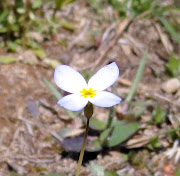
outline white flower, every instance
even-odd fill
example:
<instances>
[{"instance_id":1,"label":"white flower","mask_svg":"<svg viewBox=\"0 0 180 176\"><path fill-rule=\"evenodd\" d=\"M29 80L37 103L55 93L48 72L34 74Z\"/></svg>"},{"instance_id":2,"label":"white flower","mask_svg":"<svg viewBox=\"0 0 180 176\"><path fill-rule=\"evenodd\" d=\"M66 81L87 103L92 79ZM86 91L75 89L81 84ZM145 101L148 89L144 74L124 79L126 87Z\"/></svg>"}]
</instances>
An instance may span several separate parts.
<instances>
[{"instance_id":1,"label":"white flower","mask_svg":"<svg viewBox=\"0 0 180 176\"><path fill-rule=\"evenodd\" d=\"M120 103L121 99L117 96L109 92L105 91L102 90L104 90L111 86L117 79L119 75L119 70L115 62L112 63L101 68L94 76L93 75L90 79L87 84L86 82L82 75L71 67L66 65L62 65L56 66L54 76L55 83L62 89L67 92L72 93L72 94L66 96L60 99L58 102L59 105L69 110L74 111L78 111L84 108L87 104L89 102L97 106L104 107L110 107Z\"/></svg>"}]
</instances>

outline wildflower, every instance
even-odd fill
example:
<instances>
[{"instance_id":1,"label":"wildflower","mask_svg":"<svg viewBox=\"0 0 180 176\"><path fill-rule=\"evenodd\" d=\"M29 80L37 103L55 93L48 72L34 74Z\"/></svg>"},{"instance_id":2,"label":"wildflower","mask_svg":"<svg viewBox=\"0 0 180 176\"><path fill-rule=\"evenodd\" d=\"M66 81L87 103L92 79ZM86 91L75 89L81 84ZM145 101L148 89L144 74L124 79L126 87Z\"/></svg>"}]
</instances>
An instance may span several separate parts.
<instances>
[{"instance_id":1,"label":"wildflower","mask_svg":"<svg viewBox=\"0 0 180 176\"><path fill-rule=\"evenodd\" d=\"M111 86L117 79L119 75L119 70L115 62L112 63L101 68L94 76L93 75L90 79L87 84L86 82L82 75L71 67L66 65L60 65L56 66L54 76L55 83L56 83L58 87L59 87L65 91L71 93L71 94L64 97L59 100L58 103L61 106L69 110L74 111L78 111L82 109L86 106L88 102L90 102L95 105L101 107L110 107L120 103L121 99L117 96L109 92L105 91L104 90Z\"/></svg>"}]
</instances>

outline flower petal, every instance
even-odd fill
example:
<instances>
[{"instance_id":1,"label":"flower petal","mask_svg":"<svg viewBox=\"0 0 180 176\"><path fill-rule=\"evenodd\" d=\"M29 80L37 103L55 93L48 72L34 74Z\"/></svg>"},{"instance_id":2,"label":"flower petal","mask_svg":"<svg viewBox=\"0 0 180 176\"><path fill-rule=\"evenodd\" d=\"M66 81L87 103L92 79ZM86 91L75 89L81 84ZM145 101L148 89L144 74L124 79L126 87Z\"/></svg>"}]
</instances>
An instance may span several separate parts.
<instances>
[{"instance_id":1,"label":"flower petal","mask_svg":"<svg viewBox=\"0 0 180 176\"><path fill-rule=\"evenodd\" d=\"M103 91L101 92L100 92L95 96L93 98L89 98L89 101L93 104L97 106L104 107L111 107L115 105L120 103L122 99L115 95L109 92Z\"/></svg>"},{"instance_id":2,"label":"flower petal","mask_svg":"<svg viewBox=\"0 0 180 176\"><path fill-rule=\"evenodd\" d=\"M80 91L82 88L86 88L87 86L87 84L85 80L82 75L71 67L66 65L57 65L55 69L54 78L55 82L57 85L58 86L65 91L72 93L76 93Z\"/></svg>"},{"instance_id":3,"label":"flower petal","mask_svg":"<svg viewBox=\"0 0 180 176\"><path fill-rule=\"evenodd\" d=\"M105 66L98 71L95 75L91 77L88 83L88 87L91 88L91 87L95 90L100 91L104 90L112 85L117 79L119 75L119 71L118 67L115 62L114 62L110 64Z\"/></svg>"},{"instance_id":4,"label":"flower petal","mask_svg":"<svg viewBox=\"0 0 180 176\"><path fill-rule=\"evenodd\" d=\"M86 99L77 94L71 94L69 95L68 95L60 99L57 104L71 111L78 111L84 108L88 102L88 99Z\"/></svg>"}]
</instances>

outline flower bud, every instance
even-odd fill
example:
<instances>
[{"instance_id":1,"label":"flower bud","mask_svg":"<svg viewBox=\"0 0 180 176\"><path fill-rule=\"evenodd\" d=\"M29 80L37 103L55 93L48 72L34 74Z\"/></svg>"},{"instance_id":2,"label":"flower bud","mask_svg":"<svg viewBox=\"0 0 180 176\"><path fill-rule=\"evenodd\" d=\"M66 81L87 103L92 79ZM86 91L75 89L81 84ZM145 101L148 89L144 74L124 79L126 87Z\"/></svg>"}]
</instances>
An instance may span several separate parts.
<instances>
[{"instance_id":1,"label":"flower bud","mask_svg":"<svg viewBox=\"0 0 180 176\"><path fill-rule=\"evenodd\" d=\"M93 107L92 103L88 102L89 103L85 106L84 110L84 114L86 117L86 118L90 119L92 117L93 113Z\"/></svg>"}]
</instances>

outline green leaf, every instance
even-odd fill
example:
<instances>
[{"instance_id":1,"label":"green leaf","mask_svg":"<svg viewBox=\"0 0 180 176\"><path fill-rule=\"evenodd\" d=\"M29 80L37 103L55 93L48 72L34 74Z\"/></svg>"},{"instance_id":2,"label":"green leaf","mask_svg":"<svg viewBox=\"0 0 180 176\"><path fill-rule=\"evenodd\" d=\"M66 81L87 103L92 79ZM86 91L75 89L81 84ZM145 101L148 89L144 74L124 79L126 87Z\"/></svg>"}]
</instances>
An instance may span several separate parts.
<instances>
[{"instance_id":1,"label":"green leaf","mask_svg":"<svg viewBox=\"0 0 180 176\"><path fill-rule=\"evenodd\" d=\"M180 176L180 169L178 169L177 171L176 169L174 176Z\"/></svg>"},{"instance_id":2,"label":"green leaf","mask_svg":"<svg viewBox=\"0 0 180 176\"><path fill-rule=\"evenodd\" d=\"M60 65L60 62L54 59L51 59L47 58L43 60L45 61L44 62L48 65L52 67L53 69L58 65Z\"/></svg>"},{"instance_id":3,"label":"green leaf","mask_svg":"<svg viewBox=\"0 0 180 176\"><path fill-rule=\"evenodd\" d=\"M5 20L6 20L7 17L9 13L9 11L7 9L3 11L0 15L0 24Z\"/></svg>"},{"instance_id":4,"label":"green leaf","mask_svg":"<svg viewBox=\"0 0 180 176\"><path fill-rule=\"evenodd\" d=\"M114 109L112 108L110 108L108 120L109 121L105 122L101 120L99 120L95 118L91 118L90 123L90 128L94 129L95 130L101 131L106 129L114 125L114 124L121 123L121 124L125 122L119 121L113 121L114 111ZM85 117L84 121L87 122L87 120Z\"/></svg>"},{"instance_id":5,"label":"green leaf","mask_svg":"<svg viewBox=\"0 0 180 176\"><path fill-rule=\"evenodd\" d=\"M44 59L46 56L46 54L44 50L42 49L34 49L33 52L35 55L41 59Z\"/></svg>"},{"instance_id":6,"label":"green leaf","mask_svg":"<svg viewBox=\"0 0 180 176\"><path fill-rule=\"evenodd\" d=\"M65 0L55 0L56 9L59 10L61 9L62 5Z\"/></svg>"},{"instance_id":7,"label":"green leaf","mask_svg":"<svg viewBox=\"0 0 180 176\"><path fill-rule=\"evenodd\" d=\"M35 9L40 8L42 4L42 0L34 0L32 3L32 8Z\"/></svg>"},{"instance_id":8,"label":"green leaf","mask_svg":"<svg viewBox=\"0 0 180 176\"><path fill-rule=\"evenodd\" d=\"M119 1L121 0L109 0L108 2L111 4L114 9L118 11L121 17L127 16L131 18L133 18L139 15L144 14L148 14L144 16L146 16L152 13L152 15L158 14L156 13L162 9L162 7L156 2L158 1L146 0L137 0L131 1L125 0Z\"/></svg>"},{"instance_id":9,"label":"green leaf","mask_svg":"<svg viewBox=\"0 0 180 176\"><path fill-rule=\"evenodd\" d=\"M11 174L10 172L8 176L18 176L20 175L14 172L11 172Z\"/></svg>"},{"instance_id":10,"label":"green leaf","mask_svg":"<svg viewBox=\"0 0 180 176\"><path fill-rule=\"evenodd\" d=\"M8 28L3 26L1 26L0 29L0 33L6 33L8 30Z\"/></svg>"},{"instance_id":11,"label":"green leaf","mask_svg":"<svg viewBox=\"0 0 180 176\"><path fill-rule=\"evenodd\" d=\"M147 146L150 150L154 150L155 148L159 148L160 147L159 140L159 136L157 137L153 137L155 138L150 139L149 144L148 142Z\"/></svg>"},{"instance_id":12,"label":"green leaf","mask_svg":"<svg viewBox=\"0 0 180 176\"><path fill-rule=\"evenodd\" d=\"M105 130L101 133L99 140L100 138L100 141L102 144L106 142L106 138L107 139L109 135L112 130L112 128L109 128Z\"/></svg>"},{"instance_id":13,"label":"green leaf","mask_svg":"<svg viewBox=\"0 0 180 176\"><path fill-rule=\"evenodd\" d=\"M62 27L68 30L73 31L75 30L75 26L72 24L66 21L61 21L58 23L60 23Z\"/></svg>"},{"instance_id":14,"label":"green leaf","mask_svg":"<svg viewBox=\"0 0 180 176\"><path fill-rule=\"evenodd\" d=\"M126 123L124 121L120 120L115 120L113 121L112 122L112 126L115 126L120 125L118 126L122 125L126 125Z\"/></svg>"},{"instance_id":15,"label":"green leaf","mask_svg":"<svg viewBox=\"0 0 180 176\"><path fill-rule=\"evenodd\" d=\"M15 0L14 3L15 1L14 8L16 9L20 7L23 7L24 5L24 4L23 0Z\"/></svg>"},{"instance_id":16,"label":"green leaf","mask_svg":"<svg viewBox=\"0 0 180 176\"><path fill-rule=\"evenodd\" d=\"M94 139L96 140L93 140L90 144L86 146L86 151L91 152L98 152L102 150L102 146L99 139Z\"/></svg>"},{"instance_id":17,"label":"green leaf","mask_svg":"<svg viewBox=\"0 0 180 176\"><path fill-rule=\"evenodd\" d=\"M159 124L163 122L166 116L167 111L162 109L160 109L162 108L158 106L153 112L152 114L153 118L153 122L156 124Z\"/></svg>"},{"instance_id":18,"label":"green leaf","mask_svg":"<svg viewBox=\"0 0 180 176\"><path fill-rule=\"evenodd\" d=\"M105 176L119 176L116 171L105 171ZM125 175L124 174L124 176L125 176Z\"/></svg>"},{"instance_id":19,"label":"green leaf","mask_svg":"<svg viewBox=\"0 0 180 176\"><path fill-rule=\"evenodd\" d=\"M3 56L1 57L0 58L0 63L5 64L13 63L17 61L16 60L14 57L8 56Z\"/></svg>"},{"instance_id":20,"label":"green leaf","mask_svg":"<svg viewBox=\"0 0 180 176\"><path fill-rule=\"evenodd\" d=\"M90 123L90 128L94 129L95 130L103 130L105 128L106 124L104 121L99 120L95 118L91 118Z\"/></svg>"},{"instance_id":21,"label":"green leaf","mask_svg":"<svg viewBox=\"0 0 180 176\"><path fill-rule=\"evenodd\" d=\"M176 77L176 76L180 75L180 58L175 58L173 54L169 56L171 57L170 58L169 61L167 65L165 65L165 67L167 71L172 77Z\"/></svg>"},{"instance_id":22,"label":"green leaf","mask_svg":"<svg viewBox=\"0 0 180 176\"><path fill-rule=\"evenodd\" d=\"M135 122L136 123L120 124L115 125L113 130L112 134L107 141L107 143L106 143L108 147L112 147L120 144L126 140L133 134L137 131L140 125L139 123Z\"/></svg>"},{"instance_id":23,"label":"green leaf","mask_svg":"<svg viewBox=\"0 0 180 176\"><path fill-rule=\"evenodd\" d=\"M91 161L88 165L87 163L87 168L90 170L93 176L105 176L104 169L102 166L96 163L92 162Z\"/></svg>"},{"instance_id":24,"label":"green leaf","mask_svg":"<svg viewBox=\"0 0 180 176\"><path fill-rule=\"evenodd\" d=\"M19 45L15 42L8 42L7 45L7 49L12 52L16 52L17 49Z\"/></svg>"}]
</instances>

